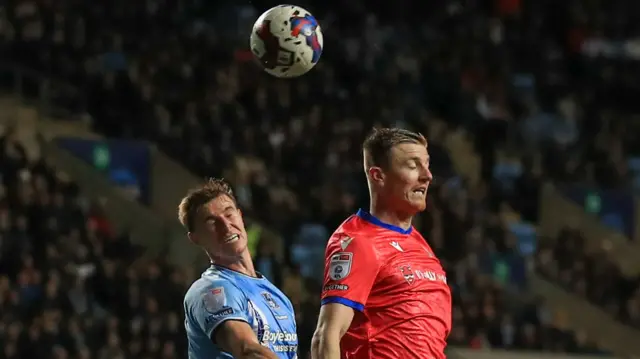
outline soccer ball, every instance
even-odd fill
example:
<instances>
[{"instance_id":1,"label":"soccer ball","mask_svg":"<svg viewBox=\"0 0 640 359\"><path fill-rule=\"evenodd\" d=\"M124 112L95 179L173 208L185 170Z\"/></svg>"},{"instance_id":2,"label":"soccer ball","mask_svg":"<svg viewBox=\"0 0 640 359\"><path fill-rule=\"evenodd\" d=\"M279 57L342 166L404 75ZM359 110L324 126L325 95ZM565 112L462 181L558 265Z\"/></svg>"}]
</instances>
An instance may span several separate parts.
<instances>
[{"instance_id":1,"label":"soccer ball","mask_svg":"<svg viewBox=\"0 0 640 359\"><path fill-rule=\"evenodd\" d=\"M250 44L251 50L267 73L280 78L288 78L300 76L312 69L319 60L323 49L323 37L320 26L314 17L306 10L300 7L292 5L279 5L268 10L259 17L255 23L250 38Z\"/></svg>"}]
</instances>

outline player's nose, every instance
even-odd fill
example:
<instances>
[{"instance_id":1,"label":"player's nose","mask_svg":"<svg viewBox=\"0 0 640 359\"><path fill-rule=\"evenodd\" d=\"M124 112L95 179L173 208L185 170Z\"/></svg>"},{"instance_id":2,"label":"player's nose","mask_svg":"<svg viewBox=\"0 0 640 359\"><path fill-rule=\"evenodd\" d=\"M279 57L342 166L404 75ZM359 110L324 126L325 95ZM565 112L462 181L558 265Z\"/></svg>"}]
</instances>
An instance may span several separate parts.
<instances>
[{"instance_id":1,"label":"player's nose","mask_svg":"<svg viewBox=\"0 0 640 359\"><path fill-rule=\"evenodd\" d=\"M433 175L429 168L427 167L426 167L422 169L419 179L421 183L428 183L432 181L433 179Z\"/></svg>"},{"instance_id":2,"label":"player's nose","mask_svg":"<svg viewBox=\"0 0 640 359\"><path fill-rule=\"evenodd\" d=\"M230 220L227 218L222 217L219 221L217 221L218 226L218 230L219 230L224 233L228 233L231 229L232 228L232 224Z\"/></svg>"}]
</instances>

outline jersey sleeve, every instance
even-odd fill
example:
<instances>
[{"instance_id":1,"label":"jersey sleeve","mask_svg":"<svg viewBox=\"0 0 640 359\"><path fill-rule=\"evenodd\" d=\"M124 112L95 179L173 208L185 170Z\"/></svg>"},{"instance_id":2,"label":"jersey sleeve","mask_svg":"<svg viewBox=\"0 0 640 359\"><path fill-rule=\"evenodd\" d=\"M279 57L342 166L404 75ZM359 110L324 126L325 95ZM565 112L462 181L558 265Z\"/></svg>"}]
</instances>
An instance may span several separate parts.
<instances>
[{"instance_id":1,"label":"jersey sleeve","mask_svg":"<svg viewBox=\"0 0 640 359\"><path fill-rule=\"evenodd\" d=\"M227 281L219 280L221 281L215 281L204 287L194 294L186 304L191 318L206 335L211 338L212 333L224 322L230 320L234 320L243 321L249 323L248 310L244 294L234 285Z\"/></svg>"},{"instance_id":2,"label":"jersey sleeve","mask_svg":"<svg viewBox=\"0 0 640 359\"><path fill-rule=\"evenodd\" d=\"M334 234L328 243L325 254L324 280L321 298L321 304L336 303L342 304L359 311L363 311L368 297L370 293L380 266L374 246L368 238L360 238Z\"/></svg>"}]
</instances>

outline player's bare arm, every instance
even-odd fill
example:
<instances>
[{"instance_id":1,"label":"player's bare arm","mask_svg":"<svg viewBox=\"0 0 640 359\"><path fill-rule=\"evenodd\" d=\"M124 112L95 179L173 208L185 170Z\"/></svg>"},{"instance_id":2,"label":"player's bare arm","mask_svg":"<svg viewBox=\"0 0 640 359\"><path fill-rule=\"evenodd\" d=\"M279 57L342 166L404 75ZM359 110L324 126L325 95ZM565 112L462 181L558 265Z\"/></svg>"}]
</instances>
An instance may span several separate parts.
<instances>
[{"instance_id":1,"label":"player's bare arm","mask_svg":"<svg viewBox=\"0 0 640 359\"><path fill-rule=\"evenodd\" d=\"M342 337L348 329L354 317L354 309L338 303L331 303L322 306L320 311L317 328L313 336L311 349L312 359L340 359L340 341Z\"/></svg>"},{"instance_id":2,"label":"player's bare arm","mask_svg":"<svg viewBox=\"0 0 640 359\"><path fill-rule=\"evenodd\" d=\"M239 359L278 359L278 356L259 343L255 334L250 326L245 322L233 320L228 320L220 325L214 334L214 343L227 353L231 353L234 358Z\"/></svg>"}]
</instances>

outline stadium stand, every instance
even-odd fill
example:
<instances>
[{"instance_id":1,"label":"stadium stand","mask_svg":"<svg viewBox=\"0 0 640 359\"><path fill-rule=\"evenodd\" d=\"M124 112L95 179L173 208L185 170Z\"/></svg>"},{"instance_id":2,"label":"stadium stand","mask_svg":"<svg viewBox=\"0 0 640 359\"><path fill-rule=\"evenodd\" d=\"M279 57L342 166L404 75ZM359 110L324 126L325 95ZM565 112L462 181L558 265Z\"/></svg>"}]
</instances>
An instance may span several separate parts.
<instances>
[{"instance_id":1,"label":"stadium stand","mask_svg":"<svg viewBox=\"0 0 640 359\"><path fill-rule=\"evenodd\" d=\"M594 183L619 190L629 184L621 165L623 150L602 151L603 145L591 146L596 136L619 146L600 130L603 114L611 113L617 137L634 131L624 131L636 89L619 76L609 83L589 73L613 64L607 60L582 60L580 42L585 44L593 10L550 2L499 1L497 6L466 1L443 6L427 5L419 11L407 3L406 11L384 16L353 16L364 8L322 5L310 6L326 28L327 52L316 70L296 82L276 81L260 74L244 47L257 4L183 2L80 2L70 9L25 0L11 2L0 15L2 46L9 59L51 78L63 79L72 85L52 88L46 80L28 81L12 67L14 81L2 80L23 96L39 96L41 112L52 104L72 111L79 122L89 118L94 130L106 136L150 141L199 176L223 175L233 181L241 203L256 223L255 260L258 267L285 290L297 307L302 359L306 355L318 308L318 260L329 232L358 205L367 206L357 147L370 125L381 124L417 128L428 135L437 179L427 213L416 223L444 261L455 298L451 345L479 350L493 348L603 355L604 350L622 354L639 354L631 340L638 332L617 335L622 328L602 320L579 298L585 296L632 319L629 294L614 295L621 303L602 302L606 275L589 273L579 245L566 250L568 221L593 245L608 239L615 271L633 273L635 246L624 231L629 221L619 219L613 230L584 213L559 186L546 187L544 181ZM95 309L77 319L3 318L0 334L6 357L25 357L35 346L23 344L35 339L41 352L29 357L184 358L184 337L181 326L181 292L205 262L181 267L162 259L145 260L132 267L126 262L111 263L105 252L91 254L96 269ZM170 190L184 192L184 181L177 182L176 171L152 171L149 185L134 180L143 201L151 206ZM258 223L265 223L283 238L283 254L276 248ZM549 239L536 254L535 222ZM419 14L420 31L406 25L408 13ZM158 216L165 218L175 210L175 195L171 199ZM53 321L65 327L56 337L46 332ZM534 254L543 280L527 269ZM117 142L106 151L117 161L117 148L133 149ZM25 276L11 275L11 289ZM574 212L569 220L561 221L568 208ZM555 14L571 14L572 23ZM469 358L469 350L451 355ZM56 144L74 153L73 145ZM542 195L543 211L538 211L538 198ZM61 288L71 295L76 288ZM108 338L106 345L96 338Z\"/></svg>"},{"instance_id":2,"label":"stadium stand","mask_svg":"<svg viewBox=\"0 0 640 359\"><path fill-rule=\"evenodd\" d=\"M1 358L68 358L73 357L88 358L84 352L90 349L97 351L104 350L101 335L105 329L99 319L108 318L113 299L107 288L114 288L111 277L115 268L125 268L135 260L140 250L129 242L127 235L115 233L111 224L105 217L98 204L93 204L79 194L77 186L62 173L57 172L39 157L29 158L24 146L19 142L13 129L4 128L0 141L0 165L2 176L0 196L0 301L0 341L2 345Z\"/></svg>"},{"instance_id":3,"label":"stadium stand","mask_svg":"<svg viewBox=\"0 0 640 359\"><path fill-rule=\"evenodd\" d=\"M542 246L539 251L537 261L539 270L542 274L596 304L604 309L607 313L625 323L636 328L640 328L640 283L638 277L627 277L610 257L607 248L588 248L580 232L566 227L555 241ZM549 261L555 265L549 266Z\"/></svg>"}]
</instances>

